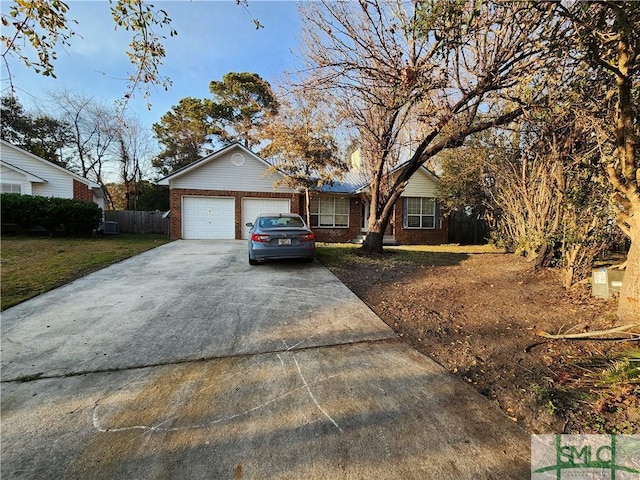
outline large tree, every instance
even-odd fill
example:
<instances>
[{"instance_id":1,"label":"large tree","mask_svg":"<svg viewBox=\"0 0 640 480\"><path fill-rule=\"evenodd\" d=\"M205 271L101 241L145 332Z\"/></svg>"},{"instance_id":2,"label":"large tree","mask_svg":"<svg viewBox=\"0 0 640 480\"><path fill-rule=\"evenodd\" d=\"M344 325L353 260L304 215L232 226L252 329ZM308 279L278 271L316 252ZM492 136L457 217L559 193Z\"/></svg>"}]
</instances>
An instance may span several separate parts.
<instances>
[{"instance_id":1,"label":"large tree","mask_svg":"<svg viewBox=\"0 0 640 480\"><path fill-rule=\"evenodd\" d=\"M618 210L617 225L631 238L631 246L627 258L625 277L620 295L618 315L623 321L630 322L640 320L640 160L638 156L637 145L640 134L637 119L638 106L640 102L637 85L640 78L640 3L632 1L603 1L599 2L576 2L559 6L559 13L570 20L573 28L571 39L575 40L574 47L580 59L588 69L605 73L609 78L604 86L608 92L600 108L609 114L609 133L601 138L601 158L614 192L612 200Z\"/></svg>"},{"instance_id":2,"label":"large tree","mask_svg":"<svg viewBox=\"0 0 640 480\"><path fill-rule=\"evenodd\" d=\"M162 151L153 159L153 165L163 175L167 175L213 151L213 147L211 143L211 136L219 132L216 126L211 124L204 101L196 98L187 97L180 100L178 104L172 107L170 111L162 116L160 122L153 125L153 130L156 138L163 147Z\"/></svg>"},{"instance_id":3,"label":"large tree","mask_svg":"<svg viewBox=\"0 0 640 480\"><path fill-rule=\"evenodd\" d=\"M107 202L110 208L115 207L108 185L117 178L125 184L139 182L150 174L151 159L155 151L148 129L144 128L136 118L126 116L116 108L105 105L94 98L75 92L60 90L50 94L50 98L46 106L47 111L55 112L58 119L69 125L72 135L64 150L69 159L68 168L101 185Z\"/></svg>"},{"instance_id":4,"label":"large tree","mask_svg":"<svg viewBox=\"0 0 640 480\"><path fill-rule=\"evenodd\" d=\"M272 170L280 172L284 175L283 183L290 187L304 190L306 199L307 223L310 223L310 192L320 190L323 186L331 184L340 178L346 167L341 157L333 132L335 125L332 112L323 108L314 92L306 92L302 90L293 92L287 97L281 97L278 116L271 119L262 129L262 137L270 143L261 151L261 155L273 161Z\"/></svg>"},{"instance_id":5,"label":"large tree","mask_svg":"<svg viewBox=\"0 0 640 480\"><path fill-rule=\"evenodd\" d=\"M602 157L601 140L607 137L607 115L602 105L607 103L608 89L602 73L578 68L574 63L564 70L560 68L555 70L544 108L538 108L519 118L509 131L503 129L499 134L485 135L467 142L465 146L440 156L443 171L440 186L448 201L458 207L472 205L485 212L492 221L492 238L509 250L525 256L539 266L562 266L563 283L568 287L591 274L594 257L620 238L611 224L611 209L608 199L610 191L604 170L600 165Z\"/></svg>"},{"instance_id":6,"label":"large tree","mask_svg":"<svg viewBox=\"0 0 640 480\"><path fill-rule=\"evenodd\" d=\"M222 81L211 81L209 88L213 96L212 100L206 101L212 119L219 127L218 135L223 142L239 141L249 148L259 144L259 130L264 125L265 119L277 113L278 103L269 83L255 73L243 72L239 73L229 72L223 76Z\"/></svg>"},{"instance_id":7,"label":"large tree","mask_svg":"<svg viewBox=\"0 0 640 480\"><path fill-rule=\"evenodd\" d=\"M26 112L17 98L9 95L1 97L0 116L0 129L2 138L13 144L45 159L64 167L68 167L68 160L63 151L70 145L72 138L70 125L63 121L45 114L35 114Z\"/></svg>"},{"instance_id":8,"label":"large tree","mask_svg":"<svg viewBox=\"0 0 640 480\"><path fill-rule=\"evenodd\" d=\"M396 203L412 175L426 162L444 149L459 147L469 135L509 123L523 113L523 105L533 102L544 89L538 72L543 68L547 31L555 28L546 12L530 9L527 3L483 1L442 2L434 0L409 3L398 0L360 0L356 2L308 2L302 6L304 45L308 85L321 91L335 103L348 125L358 130L361 150L370 167L373 179L370 185L371 205L367 236L362 248L368 252L381 252L384 232Z\"/></svg>"},{"instance_id":9,"label":"large tree","mask_svg":"<svg viewBox=\"0 0 640 480\"><path fill-rule=\"evenodd\" d=\"M69 148L74 162L69 166L84 177L92 180L104 186L104 177L106 164L112 159L111 155L117 130L117 116L113 110L93 98L79 93L66 90L61 90L51 94L51 101L57 111L57 116L71 126L72 138Z\"/></svg>"},{"instance_id":10,"label":"large tree","mask_svg":"<svg viewBox=\"0 0 640 480\"><path fill-rule=\"evenodd\" d=\"M115 139L114 155L119 165L119 179L123 186L126 210L142 210L141 194L145 184L144 178L148 178L149 170L154 152L154 147L146 129L137 118L124 119L120 117L120 122L116 130Z\"/></svg>"},{"instance_id":11,"label":"large tree","mask_svg":"<svg viewBox=\"0 0 640 480\"><path fill-rule=\"evenodd\" d=\"M278 103L268 83L255 73L237 73L231 72L224 75L222 81L211 81L210 86L213 98L199 99L190 97L184 98L168 112L153 127L157 140L165 147L152 163L163 175L167 175L214 150L216 146L238 141L250 148L257 145L260 140L260 131L266 119L277 113Z\"/></svg>"}]
</instances>

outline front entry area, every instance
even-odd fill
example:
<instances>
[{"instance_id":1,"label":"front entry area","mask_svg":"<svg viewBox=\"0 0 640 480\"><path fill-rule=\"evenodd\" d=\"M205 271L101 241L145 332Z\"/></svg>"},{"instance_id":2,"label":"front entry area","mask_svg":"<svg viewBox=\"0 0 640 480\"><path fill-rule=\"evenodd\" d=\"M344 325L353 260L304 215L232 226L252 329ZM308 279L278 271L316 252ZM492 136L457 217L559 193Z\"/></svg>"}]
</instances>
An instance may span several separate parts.
<instances>
[{"instance_id":1,"label":"front entry area","mask_svg":"<svg viewBox=\"0 0 640 480\"><path fill-rule=\"evenodd\" d=\"M361 205L362 205L361 210L361 232L365 235L368 229L368 223L370 212L370 202L367 200L362 200Z\"/></svg>"}]
</instances>

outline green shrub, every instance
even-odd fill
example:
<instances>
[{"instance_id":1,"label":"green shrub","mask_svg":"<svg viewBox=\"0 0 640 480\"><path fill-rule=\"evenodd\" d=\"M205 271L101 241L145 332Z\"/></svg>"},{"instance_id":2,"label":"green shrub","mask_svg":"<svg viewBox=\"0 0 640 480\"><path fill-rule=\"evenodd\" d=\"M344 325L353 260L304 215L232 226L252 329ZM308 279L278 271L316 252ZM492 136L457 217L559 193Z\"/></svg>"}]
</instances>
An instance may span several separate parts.
<instances>
[{"instance_id":1,"label":"green shrub","mask_svg":"<svg viewBox=\"0 0 640 480\"><path fill-rule=\"evenodd\" d=\"M68 234L80 236L89 234L97 228L102 218L102 211L95 203L83 201L52 197L47 197L13 194L4 193L0 196L2 224L15 224L19 232L24 233L40 226L52 236L61 230Z\"/></svg>"}]
</instances>

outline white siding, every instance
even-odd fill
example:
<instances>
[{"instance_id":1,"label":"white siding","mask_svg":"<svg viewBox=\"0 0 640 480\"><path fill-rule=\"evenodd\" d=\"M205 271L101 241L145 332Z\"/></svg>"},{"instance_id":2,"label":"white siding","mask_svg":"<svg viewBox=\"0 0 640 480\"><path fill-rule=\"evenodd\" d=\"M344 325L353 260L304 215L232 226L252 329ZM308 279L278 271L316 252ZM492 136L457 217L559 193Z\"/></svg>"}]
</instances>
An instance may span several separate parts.
<instances>
[{"instance_id":1,"label":"white siding","mask_svg":"<svg viewBox=\"0 0 640 480\"><path fill-rule=\"evenodd\" d=\"M273 192L292 193L292 189L281 186L276 190L273 183L281 176L277 174L270 176L265 175L269 167L264 163L240 148L232 148L220 156L209 161L204 161L202 165L171 180L170 184L172 188L191 189L260 192ZM241 153L245 159L242 165L235 156L235 165L232 161L233 156Z\"/></svg>"},{"instance_id":2,"label":"white siding","mask_svg":"<svg viewBox=\"0 0 640 480\"><path fill-rule=\"evenodd\" d=\"M26 182L26 175L12 170L4 166L0 167L0 180L4 183L20 183Z\"/></svg>"},{"instance_id":3,"label":"white siding","mask_svg":"<svg viewBox=\"0 0 640 480\"><path fill-rule=\"evenodd\" d=\"M104 199L103 197L98 197L94 192L93 197L93 202L97 204L99 208L100 208L104 211L105 210Z\"/></svg>"},{"instance_id":4,"label":"white siding","mask_svg":"<svg viewBox=\"0 0 640 480\"><path fill-rule=\"evenodd\" d=\"M438 191L437 184L431 176L421 169L412 176L407 186L402 194L403 197L425 197L432 198L438 196Z\"/></svg>"},{"instance_id":5,"label":"white siding","mask_svg":"<svg viewBox=\"0 0 640 480\"><path fill-rule=\"evenodd\" d=\"M0 144L0 158L10 164L39 177L47 181L47 183L33 183L33 195L37 195L50 197L73 198L73 177L64 171L32 158L20 150Z\"/></svg>"},{"instance_id":6,"label":"white siding","mask_svg":"<svg viewBox=\"0 0 640 480\"><path fill-rule=\"evenodd\" d=\"M28 180L26 175L15 171L2 165L0 169L0 183L5 184L9 184L20 185L20 194L27 195L32 195L32 183Z\"/></svg>"}]
</instances>

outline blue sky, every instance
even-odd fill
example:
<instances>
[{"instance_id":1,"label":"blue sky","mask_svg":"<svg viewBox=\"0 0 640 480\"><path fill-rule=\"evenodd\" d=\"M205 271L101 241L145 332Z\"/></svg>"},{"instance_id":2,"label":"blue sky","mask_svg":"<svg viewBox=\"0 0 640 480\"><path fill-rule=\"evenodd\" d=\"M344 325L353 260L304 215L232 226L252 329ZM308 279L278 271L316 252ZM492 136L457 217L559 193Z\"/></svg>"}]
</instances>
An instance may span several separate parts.
<instances>
[{"instance_id":1,"label":"blue sky","mask_svg":"<svg viewBox=\"0 0 640 480\"><path fill-rule=\"evenodd\" d=\"M297 60L293 52L298 48L300 24L296 10L296 3L292 1L249 0L249 11L237 5L235 0L203 1L180 0L176 1L150 1L167 12L178 35L165 40L166 57L160 73L172 79L173 85L168 91L152 89L150 99L151 111L147 107L140 91L130 103L129 109L149 127L182 98L189 96L200 98L209 97L208 85L211 80L220 80L226 72L255 72L275 86L285 71L294 71ZM126 76L132 69L125 52L131 37L126 31L115 31L107 0L85 1L68 0L69 17L79 21L73 28L78 35L72 39L72 45L58 52L58 59L55 64L56 79L41 76L23 66L16 60L10 60L14 86L19 99L28 110L45 98L47 90L66 89L96 98L108 104L120 99L126 90ZM8 86L6 70L2 67L2 92L6 94ZM256 18L265 27L257 30L251 18ZM0 4L4 13L11 3L4 0Z\"/></svg>"}]
</instances>

